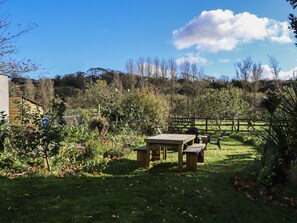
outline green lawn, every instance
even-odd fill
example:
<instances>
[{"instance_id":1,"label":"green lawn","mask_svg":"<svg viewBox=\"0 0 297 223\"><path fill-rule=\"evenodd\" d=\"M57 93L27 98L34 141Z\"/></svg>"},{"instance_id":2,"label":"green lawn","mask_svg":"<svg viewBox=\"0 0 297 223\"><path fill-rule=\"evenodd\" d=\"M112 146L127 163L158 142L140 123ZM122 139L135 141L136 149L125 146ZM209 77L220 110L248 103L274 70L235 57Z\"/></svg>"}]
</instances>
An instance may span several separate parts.
<instances>
[{"instance_id":1,"label":"green lawn","mask_svg":"<svg viewBox=\"0 0 297 223\"><path fill-rule=\"evenodd\" d=\"M272 204L259 200L251 200L243 193L237 192L230 183L230 177L249 165L255 154L252 148L226 136L222 142L222 150L218 150L215 146L210 145L205 153L205 164L198 164L197 172L185 171L178 174L177 167L177 154L170 151L168 160L151 166L149 170L138 168L134 152L128 159L113 161L110 166L101 176L60 178L52 177L38 177L9 179L5 177L0 177L0 222L6 223L11 222L149 222L276 222L297 222L297 217L293 209L279 204Z\"/></svg>"}]
</instances>

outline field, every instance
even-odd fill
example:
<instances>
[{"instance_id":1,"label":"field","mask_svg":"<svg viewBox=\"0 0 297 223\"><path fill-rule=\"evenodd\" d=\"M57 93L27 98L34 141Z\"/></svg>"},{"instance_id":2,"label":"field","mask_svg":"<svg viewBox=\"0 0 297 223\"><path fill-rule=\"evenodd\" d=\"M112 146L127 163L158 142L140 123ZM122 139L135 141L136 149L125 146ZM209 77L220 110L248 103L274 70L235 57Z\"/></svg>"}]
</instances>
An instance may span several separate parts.
<instances>
[{"instance_id":1,"label":"field","mask_svg":"<svg viewBox=\"0 0 297 223\"><path fill-rule=\"evenodd\" d=\"M297 222L297 216L293 209L280 202L267 202L261 199L254 199L246 193L237 191L230 180L236 173L248 168L256 154L253 148L229 137L225 137L222 142L222 150L218 150L215 145L209 145L205 153L205 163L199 164L196 172L186 171L179 173L177 169L177 154L169 151L169 159L152 165L148 170L137 167L135 152L131 154L128 158L112 161L109 167L99 176L70 177L60 178L51 176L47 177L36 176L32 177L22 177L14 178L0 177L0 222L6 223L11 222L138 222L278 222Z\"/></svg>"}]
</instances>

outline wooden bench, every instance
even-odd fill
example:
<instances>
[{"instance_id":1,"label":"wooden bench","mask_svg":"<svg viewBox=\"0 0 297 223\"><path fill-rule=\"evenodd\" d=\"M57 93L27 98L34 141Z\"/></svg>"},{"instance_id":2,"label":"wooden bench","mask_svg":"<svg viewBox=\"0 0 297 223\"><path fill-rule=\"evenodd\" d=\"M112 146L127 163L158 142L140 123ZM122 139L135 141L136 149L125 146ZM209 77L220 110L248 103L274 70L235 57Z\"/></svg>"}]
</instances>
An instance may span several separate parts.
<instances>
[{"instance_id":1,"label":"wooden bench","mask_svg":"<svg viewBox=\"0 0 297 223\"><path fill-rule=\"evenodd\" d=\"M147 149L146 151L146 146L144 145L145 146L141 146L134 149L134 151L137 151L137 161L139 166L144 167L145 167L146 161L146 155Z\"/></svg>"},{"instance_id":2,"label":"wooden bench","mask_svg":"<svg viewBox=\"0 0 297 223\"><path fill-rule=\"evenodd\" d=\"M144 146L140 146L134 149L134 151L137 151L137 161L139 166L144 167L145 167L146 163L146 154L147 150L146 149L146 145L142 145ZM160 155L161 147L159 146L155 146L149 149L152 150L152 161L160 160ZM167 158L167 149L166 147L162 147L163 155L163 159L166 160Z\"/></svg>"},{"instance_id":3,"label":"wooden bench","mask_svg":"<svg viewBox=\"0 0 297 223\"><path fill-rule=\"evenodd\" d=\"M197 162L204 162L204 149L206 148L206 144L194 144L192 145L187 147L183 152L183 154L186 154L186 165L187 169L192 170L197 170Z\"/></svg>"}]
</instances>

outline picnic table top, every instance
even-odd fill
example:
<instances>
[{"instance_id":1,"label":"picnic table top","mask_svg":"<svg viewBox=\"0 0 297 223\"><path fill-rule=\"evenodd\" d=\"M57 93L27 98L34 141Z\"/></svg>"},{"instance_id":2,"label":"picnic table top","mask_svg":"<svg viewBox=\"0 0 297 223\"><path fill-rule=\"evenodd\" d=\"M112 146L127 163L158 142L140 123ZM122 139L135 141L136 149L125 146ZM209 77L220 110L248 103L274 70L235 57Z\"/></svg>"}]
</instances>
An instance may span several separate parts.
<instances>
[{"instance_id":1,"label":"picnic table top","mask_svg":"<svg viewBox=\"0 0 297 223\"><path fill-rule=\"evenodd\" d=\"M159 135L148 137L145 139L145 142L149 143L153 143L174 144L179 145L184 144L195 139L196 136L195 135L183 134L161 134Z\"/></svg>"}]
</instances>

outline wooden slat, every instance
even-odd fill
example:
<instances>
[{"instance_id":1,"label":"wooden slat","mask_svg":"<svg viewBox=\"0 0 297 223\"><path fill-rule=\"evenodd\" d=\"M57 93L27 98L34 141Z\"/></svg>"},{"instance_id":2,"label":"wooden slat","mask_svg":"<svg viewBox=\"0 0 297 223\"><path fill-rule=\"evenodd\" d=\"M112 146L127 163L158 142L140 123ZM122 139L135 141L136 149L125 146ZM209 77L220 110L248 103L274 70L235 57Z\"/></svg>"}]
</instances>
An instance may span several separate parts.
<instances>
[{"instance_id":1,"label":"wooden slat","mask_svg":"<svg viewBox=\"0 0 297 223\"><path fill-rule=\"evenodd\" d=\"M145 139L145 142L152 143L169 144L174 144L179 145L184 144L195 139L196 136L195 135L181 134L160 134L160 135L149 137Z\"/></svg>"}]
</instances>

